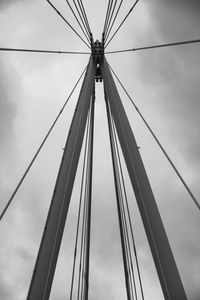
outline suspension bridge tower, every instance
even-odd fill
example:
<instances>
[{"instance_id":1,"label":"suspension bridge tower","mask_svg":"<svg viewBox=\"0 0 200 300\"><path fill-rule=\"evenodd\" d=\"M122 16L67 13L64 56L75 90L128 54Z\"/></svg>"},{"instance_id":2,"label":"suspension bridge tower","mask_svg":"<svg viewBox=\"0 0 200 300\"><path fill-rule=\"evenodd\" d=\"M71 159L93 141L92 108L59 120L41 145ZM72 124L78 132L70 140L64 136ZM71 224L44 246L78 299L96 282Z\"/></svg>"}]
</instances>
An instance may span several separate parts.
<instances>
[{"instance_id":1,"label":"suspension bridge tower","mask_svg":"<svg viewBox=\"0 0 200 300\"><path fill-rule=\"evenodd\" d=\"M78 16L74 11L69 1L67 2L77 21L85 37L80 36L51 2L46 0L52 7L90 49L90 56L88 64L84 72L84 78L66 142L49 210L28 293L27 300L48 300L50 295L53 280L71 197L84 137L86 135L85 144L82 183L81 190L84 194L83 213L83 223L81 256L82 266L78 291L78 300L88 300L90 261L91 215L92 197L94 122L95 100L95 85L103 83L112 161L120 236L127 300L137 299L134 281L134 277L131 272L132 265L131 260L130 240L127 227L131 223L129 211L124 190L124 183L119 152L119 146L121 148L137 203L152 255L165 300L186 300L187 298L176 264L161 217L155 200L141 156L113 77L113 73L118 78L109 65L105 56L105 49L121 27L138 2L137 0L110 39L110 34L123 1L117 5L117 1L109 1L105 21L104 28L101 41L94 41L82 1L74 1ZM6 211L55 124L55 122L37 152L1 215L1 219ZM143 120L152 134L198 207L198 203L178 171L144 119ZM195 43L200 41L198 40L151 46L145 48L165 47L188 43ZM1 48L1 50L8 51L57 52L59 51L50 51L23 49L15 49ZM142 288L140 273L139 278L142 299L145 300ZM139 273L138 259L136 255L137 269ZM127 51L135 51L140 49L130 49ZM136 106L136 110L142 116ZM78 224L80 220L80 209ZM72 295L72 288L70 298L71 300Z\"/></svg>"}]
</instances>

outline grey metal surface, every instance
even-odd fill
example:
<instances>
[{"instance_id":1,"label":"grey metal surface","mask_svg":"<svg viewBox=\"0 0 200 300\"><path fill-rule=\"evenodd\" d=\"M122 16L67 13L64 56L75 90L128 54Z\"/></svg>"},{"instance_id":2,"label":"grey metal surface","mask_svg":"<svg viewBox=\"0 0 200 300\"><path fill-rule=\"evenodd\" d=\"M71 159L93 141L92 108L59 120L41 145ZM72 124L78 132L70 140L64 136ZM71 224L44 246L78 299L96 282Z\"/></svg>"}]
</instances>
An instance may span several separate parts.
<instances>
[{"instance_id":1,"label":"grey metal surface","mask_svg":"<svg viewBox=\"0 0 200 300\"><path fill-rule=\"evenodd\" d=\"M129 174L134 191L141 216L148 240L159 278L165 299L168 300L185 300L187 299L175 261L173 255L163 224L147 175L133 134L119 95L106 59L104 59L104 62L101 67L101 70L104 82L106 92L115 124L118 136Z\"/></svg>"},{"instance_id":2,"label":"grey metal surface","mask_svg":"<svg viewBox=\"0 0 200 300\"><path fill-rule=\"evenodd\" d=\"M92 96L94 83L94 79L96 68L93 62L92 58L90 58L87 70L84 79L75 111L69 132L64 151L54 191L47 219L44 230L43 235L38 254L36 263L31 282L27 298L27 300L48 300L50 292L61 242L65 223L70 202L71 195L80 154L83 139L85 130L86 122Z\"/></svg>"}]
</instances>

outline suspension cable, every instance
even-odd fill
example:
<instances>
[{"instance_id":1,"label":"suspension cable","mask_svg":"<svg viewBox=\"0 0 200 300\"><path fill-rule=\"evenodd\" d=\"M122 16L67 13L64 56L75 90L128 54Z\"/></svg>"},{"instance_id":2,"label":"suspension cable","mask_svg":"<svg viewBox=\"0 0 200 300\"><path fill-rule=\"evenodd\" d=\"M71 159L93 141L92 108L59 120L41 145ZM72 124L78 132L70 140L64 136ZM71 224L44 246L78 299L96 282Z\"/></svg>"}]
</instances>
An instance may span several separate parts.
<instances>
[{"instance_id":1,"label":"suspension cable","mask_svg":"<svg viewBox=\"0 0 200 300\"><path fill-rule=\"evenodd\" d=\"M85 239L85 227L86 213L87 205L86 198L84 195L84 204L82 220L82 224L81 241L80 251L79 268L78 286L77 299L77 300L82 299L83 282L84 278L84 262L83 264L84 256L84 251L85 247L84 243ZM85 183L87 179L87 169L86 171L86 176ZM86 182L85 185L86 187Z\"/></svg>"},{"instance_id":2,"label":"suspension cable","mask_svg":"<svg viewBox=\"0 0 200 300\"><path fill-rule=\"evenodd\" d=\"M92 171L93 149L93 133L94 111L94 97L93 95L89 115L89 128L87 148L87 158L85 176L84 205L82 223L81 245L80 250L79 276L78 281L78 287L77 300L87 299L88 287L89 269L90 235L91 210L91 203L92 181Z\"/></svg>"},{"instance_id":3,"label":"suspension cable","mask_svg":"<svg viewBox=\"0 0 200 300\"><path fill-rule=\"evenodd\" d=\"M87 15L85 10L84 5L82 0L78 0L79 6L83 16L85 20L85 21L91 35L91 30L88 20Z\"/></svg>"},{"instance_id":4,"label":"suspension cable","mask_svg":"<svg viewBox=\"0 0 200 300\"><path fill-rule=\"evenodd\" d=\"M116 147L118 160L119 164L119 168L121 176L123 189L124 193L125 199L126 208L128 216L129 226L131 233L133 247L136 264L138 276L142 300L144 300L144 293L143 288L141 275L140 271L138 258L136 246L135 240L133 232L133 228L131 219L130 215L130 211L128 203L127 195L123 173L121 160L119 150L119 146L117 142L117 137L116 130L114 124L114 120L113 122L113 126L114 130L113 130Z\"/></svg>"},{"instance_id":5,"label":"suspension cable","mask_svg":"<svg viewBox=\"0 0 200 300\"><path fill-rule=\"evenodd\" d=\"M86 226L87 206L88 202L87 201L87 196L88 176L88 162L89 142L89 138L90 132L89 134L90 126L90 113L89 111L88 122L88 135L87 148L86 153L87 151L86 165L85 178L84 197L84 204L82 218L82 225L81 240L80 253L79 266L79 270L78 287L77 300L82 299L83 290L84 278L85 274L84 273L84 267L85 247L85 238Z\"/></svg>"},{"instance_id":6,"label":"suspension cable","mask_svg":"<svg viewBox=\"0 0 200 300\"><path fill-rule=\"evenodd\" d=\"M112 21L113 16L116 6L118 0L115 0L113 7L111 11L107 26L105 33L105 38L107 35L107 33L109 29L110 25Z\"/></svg>"},{"instance_id":7,"label":"suspension cable","mask_svg":"<svg viewBox=\"0 0 200 300\"><path fill-rule=\"evenodd\" d=\"M85 261L85 288L83 300L88 300L89 280L89 273L90 253L90 246L91 226L91 215L92 195L92 185L93 165L93 150L94 130L94 113L95 93L95 86L94 84L94 89L92 97L91 106L90 127L90 138L89 142L88 167L88 207L86 223L86 249L85 254L86 252Z\"/></svg>"},{"instance_id":8,"label":"suspension cable","mask_svg":"<svg viewBox=\"0 0 200 300\"><path fill-rule=\"evenodd\" d=\"M109 14L111 2L111 0L109 0L106 13L105 22L104 20L103 34L102 33L104 39L105 36L105 33L107 25L107 21Z\"/></svg>"},{"instance_id":9,"label":"suspension cable","mask_svg":"<svg viewBox=\"0 0 200 300\"><path fill-rule=\"evenodd\" d=\"M83 52L67 51L51 50L45 50L33 49L29 49L13 48L0 48L0 51L4 51L17 52L26 52L37 53L41 53L58 54L91 54L88 52Z\"/></svg>"},{"instance_id":10,"label":"suspension cable","mask_svg":"<svg viewBox=\"0 0 200 300\"><path fill-rule=\"evenodd\" d=\"M131 8L126 16L120 24L116 31L114 33L106 44L105 47L106 48L110 43L117 33L126 20L133 10L138 2L140 1L138 0L136 0L132 7Z\"/></svg>"},{"instance_id":11,"label":"suspension cable","mask_svg":"<svg viewBox=\"0 0 200 300\"><path fill-rule=\"evenodd\" d=\"M72 272L71 286L70 295L70 300L72 300L73 293L74 279L76 263L77 249L79 233L80 221L81 209L82 205L83 191L84 179L86 160L87 148L89 133L89 115L88 117L87 126L86 130L85 145L83 160L82 174L81 181L80 196L78 212L77 223L76 236L75 241L74 256Z\"/></svg>"},{"instance_id":12,"label":"suspension cable","mask_svg":"<svg viewBox=\"0 0 200 300\"><path fill-rule=\"evenodd\" d=\"M61 109L59 113L53 123L46 135L44 139L40 145L34 156L28 166L20 180L11 196L10 197L2 212L0 216L0 221L1 221L6 212L15 196L23 182L28 173L31 168L37 157L44 145L47 139L52 131L63 111L66 105L70 99L76 88L86 70L87 67L86 67L79 78L71 92L68 97Z\"/></svg>"},{"instance_id":13,"label":"suspension cable","mask_svg":"<svg viewBox=\"0 0 200 300\"><path fill-rule=\"evenodd\" d=\"M196 40L191 40L178 42L163 44L149 46L141 47L130 49L119 50L115 51L111 51L105 52L105 54L109 54L120 53L130 52L142 50L146 50L150 49L161 48L175 46L187 44L198 43L200 43L200 39L194 39Z\"/></svg>"},{"instance_id":14,"label":"suspension cable","mask_svg":"<svg viewBox=\"0 0 200 300\"><path fill-rule=\"evenodd\" d=\"M74 5L79 16L80 20L86 31L89 37L90 37L90 31L85 21L79 8L79 7L75 1L76 0L73 0Z\"/></svg>"},{"instance_id":15,"label":"suspension cable","mask_svg":"<svg viewBox=\"0 0 200 300\"><path fill-rule=\"evenodd\" d=\"M121 0L117 10L114 18L111 25L109 30L106 36L105 42L108 40L110 33L115 23L117 17L121 8L123 1L124 0Z\"/></svg>"},{"instance_id":16,"label":"suspension cable","mask_svg":"<svg viewBox=\"0 0 200 300\"><path fill-rule=\"evenodd\" d=\"M75 14L74 10L68 0L66 0L67 3L71 11L80 27L85 36L89 43L90 43L90 39L88 38L90 38L87 32L86 30L85 32L85 30L81 24L77 16L76 17L76 12Z\"/></svg>"},{"instance_id":17,"label":"suspension cable","mask_svg":"<svg viewBox=\"0 0 200 300\"><path fill-rule=\"evenodd\" d=\"M73 27L64 17L57 9L49 0L46 0L55 11L65 22L74 32L74 33L84 42L85 46L86 44L89 49L90 47L88 44L80 35Z\"/></svg>"},{"instance_id":18,"label":"suspension cable","mask_svg":"<svg viewBox=\"0 0 200 300\"><path fill-rule=\"evenodd\" d=\"M111 70L115 77L133 105L135 109L138 113L146 126L154 139L172 167L180 180L184 186L190 196L199 210L200 210L200 205L189 187L178 170L173 162L162 145L157 137L146 120L143 116L129 94L120 80L112 68L109 66Z\"/></svg>"},{"instance_id":19,"label":"suspension cable","mask_svg":"<svg viewBox=\"0 0 200 300\"><path fill-rule=\"evenodd\" d=\"M107 29L108 24L110 17L111 12L113 4L113 1L115 0L111 0L110 2L109 11L108 9L108 14L105 26L105 30L104 35Z\"/></svg>"},{"instance_id":20,"label":"suspension cable","mask_svg":"<svg viewBox=\"0 0 200 300\"><path fill-rule=\"evenodd\" d=\"M118 179L120 198L120 203L122 218L124 226L124 233L127 251L127 257L130 265L129 268L129 274L130 278L131 290L132 296L133 294L133 290L131 278L133 281L135 295L135 299L137 300L138 298L136 286L136 282L134 272L132 258L130 243L129 235L128 232L128 228L125 210L124 199L123 194L125 197L126 191L122 181L123 175L121 167L121 163L119 153L119 149L116 136L114 122L113 117L111 114L111 119L113 135L114 147L115 145L116 159L117 167ZM123 188L123 193L122 191Z\"/></svg>"},{"instance_id":21,"label":"suspension cable","mask_svg":"<svg viewBox=\"0 0 200 300\"><path fill-rule=\"evenodd\" d=\"M122 253L124 270L126 287L127 296L128 300L132 300L131 294L131 290L129 278L129 270L127 256L127 251L125 241L125 235L122 233L124 232L122 218L120 207L120 198L118 181L116 163L116 154L114 150L114 144L111 120L109 106L105 90L104 88L104 92L106 104L107 117L108 121L109 135L111 148L111 152L113 167L114 178L115 188L117 203L118 216L120 231L120 236L122 249Z\"/></svg>"}]
</instances>

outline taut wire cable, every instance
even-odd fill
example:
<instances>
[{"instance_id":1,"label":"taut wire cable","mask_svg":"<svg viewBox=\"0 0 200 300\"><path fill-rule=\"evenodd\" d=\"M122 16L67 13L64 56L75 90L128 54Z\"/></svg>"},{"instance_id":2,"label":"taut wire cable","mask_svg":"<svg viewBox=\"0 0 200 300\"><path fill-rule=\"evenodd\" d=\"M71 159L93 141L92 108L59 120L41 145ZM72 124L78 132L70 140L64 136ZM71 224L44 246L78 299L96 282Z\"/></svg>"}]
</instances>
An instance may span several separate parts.
<instances>
[{"instance_id":1,"label":"taut wire cable","mask_svg":"<svg viewBox=\"0 0 200 300\"><path fill-rule=\"evenodd\" d=\"M10 197L2 212L0 216L0 221L1 221L6 212L19 189L27 175L36 159L44 145L49 136L57 122L63 111L66 105L70 99L76 88L86 70L87 67L86 67L79 78L71 92L61 109L59 113L53 123L46 135L39 147L31 161L28 166L21 178L14 191Z\"/></svg>"}]
</instances>

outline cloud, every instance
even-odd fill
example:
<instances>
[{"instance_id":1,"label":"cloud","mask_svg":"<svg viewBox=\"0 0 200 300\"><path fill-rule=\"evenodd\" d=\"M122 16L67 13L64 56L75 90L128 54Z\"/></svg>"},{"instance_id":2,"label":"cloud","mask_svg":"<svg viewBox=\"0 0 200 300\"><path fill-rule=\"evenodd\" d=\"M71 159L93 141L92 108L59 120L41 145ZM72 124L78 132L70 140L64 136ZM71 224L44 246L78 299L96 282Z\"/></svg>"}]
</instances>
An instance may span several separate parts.
<instances>
[{"instance_id":1,"label":"cloud","mask_svg":"<svg viewBox=\"0 0 200 300\"><path fill-rule=\"evenodd\" d=\"M0 9L4 9L17 3L24 2L24 0L0 0Z\"/></svg>"},{"instance_id":2,"label":"cloud","mask_svg":"<svg viewBox=\"0 0 200 300\"><path fill-rule=\"evenodd\" d=\"M16 86L15 79L13 75L14 72L10 66L10 69L8 64L5 65L1 58L0 61L0 78L1 76L0 87L1 92L0 99L0 132L1 146L10 139L13 133L14 117L15 119L16 113L17 105L15 101L15 96Z\"/></svg>"},{"instance_id":3,"label":"cloud","mask_svg":"<svg viewBox=\"0 0 200 300\"><path fill-rule=\"evenodd\" d=\"M7 300L12 299L13 296L9 288L6 283L6 281L5 283L0 275L0 299Z\"/></svg>"},{"instance_id":4,"label":"cloud","mask_svg":"<svg viewBox=\"0 0 200 300\"><path fill-rule=\"evenodd\" d=\"M199 116L200 111L198 103L199 99L198 55L196 47L184 47L156 50L135 54L134 59L129 56L123 56L123 62L116 56L121 70L127 66L125 80L131 82L131 91L133 91L132 69L137 77L133 84L143 88L137 94L147 102L151 122L158 128L168 134L169 148L176 149L179 155L193 164L199 164L198 158L199 140L198 129L200 125ZM1 79L0 86L2 98L0 104L1 130L0 128L1 148L9 147L14 140L15 120L18 109L18 101L22 100L23 113L19 112L20 124L19 128L33 129L27 138L19 130L17 144L24 154L15 165L21 164L21 170L26 165L25 158L33 140L38 140L45 121L53 115L57 104L64 95L56 92L71 79L75 63L79 69L79 64L72 57L69 63L67 58L18 54L12 62L6 57L6 63L1 59ZM99 298L109 291L109 298L116 298L118 290L122 289L123 268L118 268L122 261L113 184L113 175L107 166L111 161L110 157L103 151L106 147L110 150L103 125L108 123L102 117L105 111L103 100L99 102L99 90L98 88L95 118L95 132L96 154L96 168L94 174L94 182L92 228L92 264L91 281L92 297ZM18 199L16 203L18 213L13 209L13 218L17 223L13 223L9 237L11 241L10 248L14 247L13 234L17 245L16 250L12 257L16 264L8 275L8 283L13 274L15 284L19 283L19 268L21 261L30 269L23 272L25 278L30 271L38 248L44 220L46 216L54 182L51 178L49 169L46 165L60 155L53 150L58 144L56 138L47 147L48 154L40 156L38 170L32 169L34 176L25 182ZM177 203L182 203L182 194L175 191L176 181L174 181L170 191L162 189L163 182L156 181L156 187L159 193L164 209L164 218L167 222L167 228L184 276L189 281L188 286L195 289L193 300L198 299L198 286L192 283L197 273L195 267L199 258L197 248L193 243L197 236L198 222L194 222L193 214L185 210L185 214L181 215L184 209L180 212L172 200L175 194ZM140 27L140 34L135 33L137 41L141 40L148 35L148 41L152 39L159 42L180 40L193 31L195 36L197 30L195 24L199 22L197 17L199 5L197 1L189 1L196 5L194 10L188 1L163 1L153 0L145 2L148 9L145 13L146 18L144 23L138 23ZM21 47L25 45L32 47L59 47L68 49L73 46L72 39L61 20L44 4L43 9L39 11L41 3L33 7L26 4L26 10L21 9L10 15L13 22L10 26L10 32L15 32L15 42ZM76 225L77 209L71 206L67 223L68 238L64 244L63 255L61 262L62 268L55 294L64 296L63 286L67 283L65 275L67 270L70 274L69 261L73 255L74 241L74 234ZM145 291L157 290L154 284L156 276L152 275L153 264L143 239L144 234L140 225L136 226L139 256L144 275ZM9 292L5 282L0 281L0 292L2 289L2 299L15 299ZM92 19L94 14L93 10L87 6L87 10L93 23L94 31L100 29L96 19ZM0 1L1 9L10 7L22 1ZM186 220L192 221L187 233L180 224ZM75 186L73 198L78 199L79 186ZM14 40L6 32L4 40L10 43ZM166 173L161 175L161 179L168 184ZM65 61L62 69L58 65L58 59ZM116 38L117 48L125 47ZM26 96L21 95L20 79ZM11 64L17 66L20 76L15 71ZM134 197L131 188L130 197L130 203ZM97 16L102 23L101 13ZM53 80L47 81L52 74ZM57 168L52 168L53 172L57 172ZM153 299L162 299L156 295ZM40 124L39 114L43 119ZM30 116L37 115L37 120ZM59 129L67 128L65 124ZM1 155L2 160L8 156ZM178 223L176 231L173 226ZM148 152L151 147L151 142L148 146ZM160 164L159 158L155 163ZM27 286L23 277L23 284ZM38 16L35 24L35 15ZM47 99L44 103L44 94ZM57 68L51 67L53 63ZM59 85L54 85L59 80ZM165 172L165 166L161 170ZM141 36L143 30L145 34ZM68 75L66 79L65 71ZM50 92L55 89L54 93Z\"/></svg>"}]
</instances>

